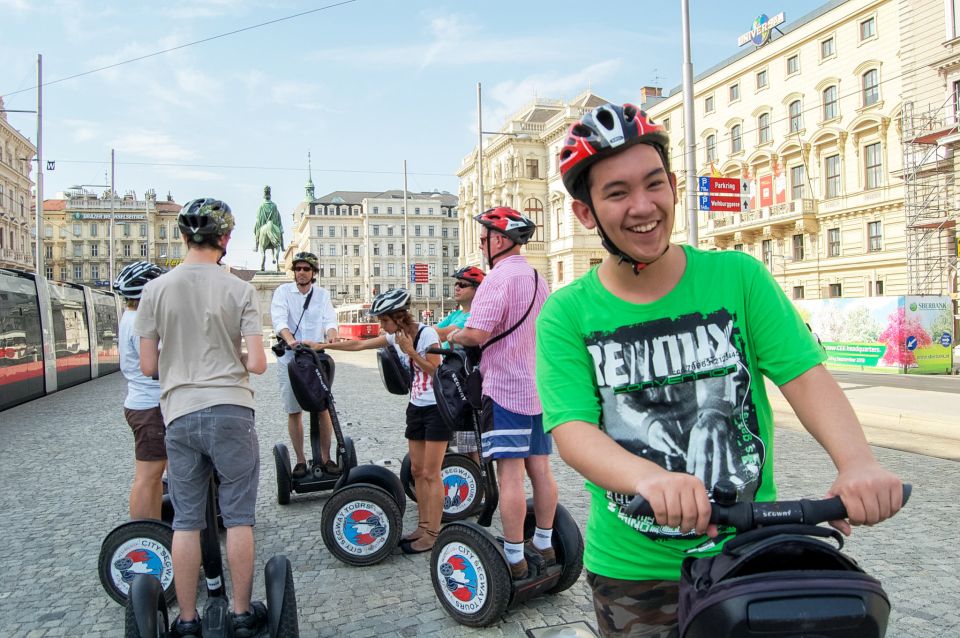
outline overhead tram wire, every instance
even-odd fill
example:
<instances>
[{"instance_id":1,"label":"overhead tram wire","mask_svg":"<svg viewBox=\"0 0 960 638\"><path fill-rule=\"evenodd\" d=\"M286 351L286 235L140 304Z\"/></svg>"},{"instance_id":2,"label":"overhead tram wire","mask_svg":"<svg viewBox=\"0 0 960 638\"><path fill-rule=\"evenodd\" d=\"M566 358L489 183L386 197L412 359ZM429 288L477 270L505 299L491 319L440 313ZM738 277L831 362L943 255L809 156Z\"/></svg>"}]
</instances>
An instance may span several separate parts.
<instances>
[{"instance_id":1,"label":"overhead tram wire","mask_svg":"<svg viewBox=\"0 0 960 638\"><path fill-rule=\"evenodd\" d=\"M222 165L167 162L143 162L129 161L121 162L117 161L116 166L132 166L217 169L238 170L294 171L305 172L309 169L298 167L240 165ZM404 171L389 170L330 169L312 167L313 172L330 173L371 174L394 175L402 175ZM56 159L57 163L72 164L109 164L109 161L95 160L84 160ZM442 173L416 172L407 174L434 177L456 177L456 174Z\"/></svg>"},{"instance_id":2,"label":"overhead tram wire","mask_svg":"<svg viewBox=\"0 0 960 638\"><path fill-rule=\"evenodd\" d=\"M332 4L249 26L205 38L108 65L69 76L42 83L44 87L114 68L134 62L139 61L196 45L259 28L352 3L359 0L344 0ZM4 98L37 89L36 85L0 95Z\"/></svg>"}]
</instances>

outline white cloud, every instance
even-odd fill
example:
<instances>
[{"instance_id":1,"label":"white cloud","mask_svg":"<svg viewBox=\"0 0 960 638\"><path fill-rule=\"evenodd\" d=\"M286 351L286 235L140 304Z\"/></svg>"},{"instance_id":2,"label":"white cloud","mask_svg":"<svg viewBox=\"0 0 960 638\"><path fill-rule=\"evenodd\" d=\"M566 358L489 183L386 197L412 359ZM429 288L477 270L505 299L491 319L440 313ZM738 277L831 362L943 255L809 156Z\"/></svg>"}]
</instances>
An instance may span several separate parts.
<instances>
[{"instance_id":1,"label":"white cloud","mask_svg":"<svg viewBox=\"0 0 960 638\"><path fill-rule=\"evenodd\" d=\"M25 12L30 11L32 8L31 3L27 0L0 0L0 9L6 9Z\"/></svg>"},{"instance_id":2,"label":"white cloud","mask_svg":"<svg viewBox=\"0 0 960 638\"><path fill-rule=\"evenodd\" d=\"M69 130L72 140L77 143L89 141L95 139L101 135L99 123L94 121L77 119L64 119L61 124Z\"/></svg>"},{"instance_id":3,"label":"white cloud","mask_svg":"<svg viewBox=\"0 0 960 638\"><path fill-rule=\"evenodd\" d=\"M162 162L187 162L195 159L195 153L191 150L176 143L166 133L144 129L127 132L111 142L111 147L116 149L118 154L127 154L153 161Z\"/></svg>"},{"instance_id":4,"label":"white cloud","mask_svg":"<svg viewBox=\"0 0 960 638\"><path fill-rule=\"evenodd\" d=\"M621 70L624 62L618 58L598 62L568 75L546 74L537 74L515 81L506 81L483 87L484 111L483 109L484 130L497 130L518 110L537 96L553 99L571 99L591 86L608 80Z\"/></svg>"}]
</instances>

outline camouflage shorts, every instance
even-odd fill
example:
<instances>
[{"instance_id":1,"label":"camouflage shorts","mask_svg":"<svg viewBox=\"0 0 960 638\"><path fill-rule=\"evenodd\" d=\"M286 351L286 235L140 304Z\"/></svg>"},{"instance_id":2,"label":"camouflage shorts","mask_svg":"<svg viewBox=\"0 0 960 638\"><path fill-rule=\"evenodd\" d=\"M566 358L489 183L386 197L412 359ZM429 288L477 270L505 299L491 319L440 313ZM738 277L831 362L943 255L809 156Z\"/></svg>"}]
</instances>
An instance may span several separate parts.
<instances>
[{"instance_id":1,"label":"camouflage shorts","mask_svg":"<svg viewBox=\"0 0 960 638\"><path fill-rule=\"evenodd\" d=\"M679 583L675 581L635 581L610 578L587 572L587 581L591 588L598 627L602 636L625 636L649 638L678 638L677 613Z\"/></svg>"}]
</instances>

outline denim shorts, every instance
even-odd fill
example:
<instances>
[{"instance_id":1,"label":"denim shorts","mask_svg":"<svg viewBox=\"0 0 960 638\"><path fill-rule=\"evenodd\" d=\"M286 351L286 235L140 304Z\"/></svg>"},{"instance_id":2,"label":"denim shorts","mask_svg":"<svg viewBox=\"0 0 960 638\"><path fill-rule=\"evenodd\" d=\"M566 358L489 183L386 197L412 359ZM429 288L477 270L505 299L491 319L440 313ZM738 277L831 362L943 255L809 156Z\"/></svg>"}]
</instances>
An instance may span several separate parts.
<instances>
[{"instance_id":1,"label":"denim shorts","mask_svg":"<svg viewBox=\"0 0 960 638\"><path fill-rule=\"evenodd\" d=\"M205 512L211 474L215 470L220 478L219 495L220 511L225 527L252 526L255 522L255 507L260 471L259 444L254 424L254 411L246 407L225 404L208 407L174 419L168 426L166 436L168 463L168 485L175 513L173 525L174 530L200 530L206 527Z\"/></svg>"},{"instance_id":2,"label":"denim shorts","mask_svg":"<svg viewBox=\"0 0 960 638\"><path fill-rule=\"evenodd\" d=\"M488 396L483 396L482 401L481 426L482 430L482 453L485 458L525 458L535 455L548 455L552 453L552 437L544 432L542 422L542 414L526 415L513 412L499 405Z\"/></svg>"}]
</instances>

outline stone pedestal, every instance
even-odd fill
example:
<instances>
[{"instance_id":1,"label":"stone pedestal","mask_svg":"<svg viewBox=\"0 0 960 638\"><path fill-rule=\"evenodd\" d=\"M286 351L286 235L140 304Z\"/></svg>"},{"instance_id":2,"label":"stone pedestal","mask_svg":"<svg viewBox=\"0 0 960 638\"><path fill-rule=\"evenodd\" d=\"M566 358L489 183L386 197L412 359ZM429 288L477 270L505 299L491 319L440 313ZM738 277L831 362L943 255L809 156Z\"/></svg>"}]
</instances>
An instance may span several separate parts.
<instances>
[{"instance_id":1,"label":"stone pedestal","mask_svg":"<svg viewBox=\"0 0 960 638\"><path fill-rule=\"evenodd\" d=\"M283 273L259 271L253 277L250 282L256 289L264 330L272 330L272 322L270 310L273 295L276 288L283 284L293 281L292 277L288 273Z\"/></svg>"}]
</instances>

